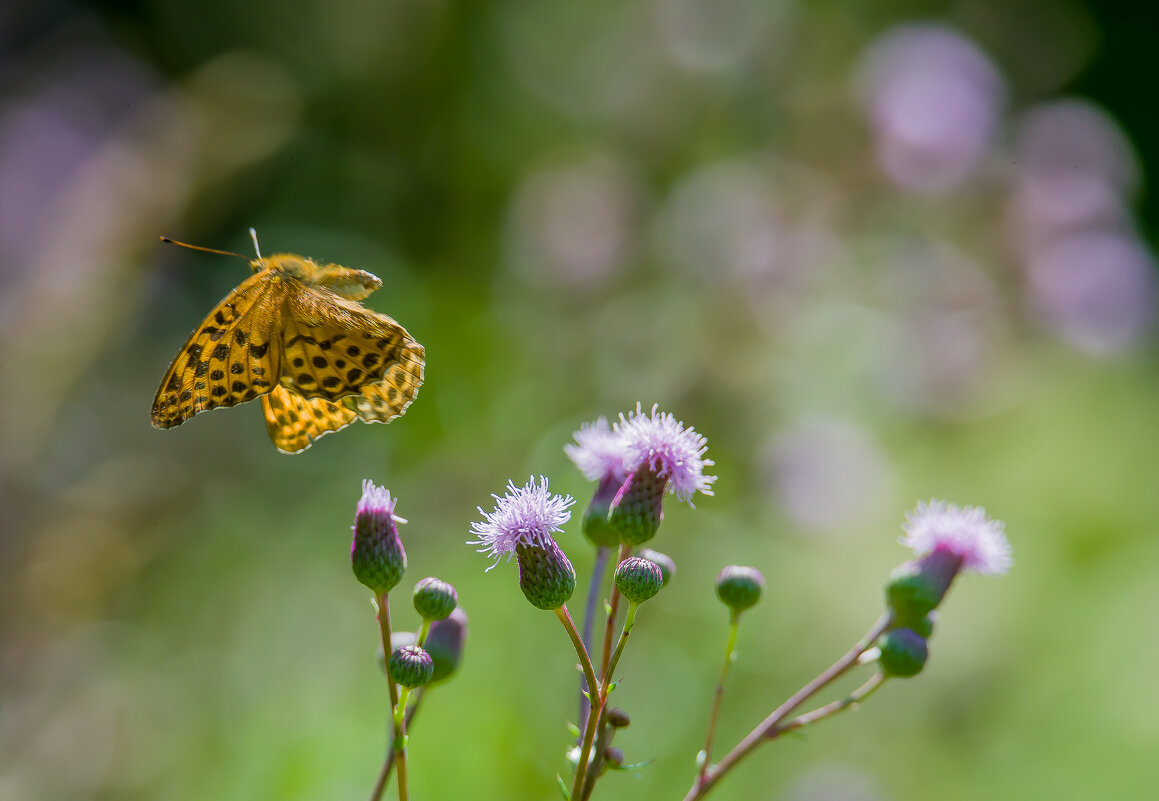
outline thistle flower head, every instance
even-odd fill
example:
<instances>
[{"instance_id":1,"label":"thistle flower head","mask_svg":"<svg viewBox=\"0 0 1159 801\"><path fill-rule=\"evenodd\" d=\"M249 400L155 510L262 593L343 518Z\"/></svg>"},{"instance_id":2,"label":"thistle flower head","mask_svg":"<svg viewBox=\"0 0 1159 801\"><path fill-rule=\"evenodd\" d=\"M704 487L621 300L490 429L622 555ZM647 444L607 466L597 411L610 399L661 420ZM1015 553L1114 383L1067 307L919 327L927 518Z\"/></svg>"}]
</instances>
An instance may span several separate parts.
<instances>
[{"instance_id":1,"label":"thistle flower head","mask_svg":"<svg viewBox=\"0 0 1159 801\"><path fill-rule=\"evenodd\" d=\"M600 481L610 478L618 483L622 483L629 471L625 463L626 454L623 441L618 432L611 427L605 417L601 416L595 422L583 424L573 435L576 444L565 445L564 450L586 479Z\"/></svg>"},{"instance_id":2,"label":"thistle flower head","mask_svg":"<svg viewBox=\"0 0 1159 801\"><path fill-rule=\"evenodd\" d=\"M927 503L919 503L913 511L907 514L907 521L903 528L906 533L899 541L913 550L918 557L923 557L938 551L947 551L961 560L961 568L984 574L999 574L1007 572L1012 564L1011 549L1005 535L1003 522L987 518L985 510L978 507L960 507L938 500L932 500Z\"/></svg>"},{"instance_id":3,"label":"thistle flower head","mask_svg":"<svg viewBox=\"0 0 1159 801\"><path fill-rule=\"evenodd\" d=\"M374 592L380 594L387 592L399 582L406 567L406 554L398 535L396 520L394 516L395 500L385 488L378 486L366 479L363 483L363 493L356 507L351 553L352 569L357 579Z\"/></svg>"},{"instance_id":4,"label":"thistle flower head","mask_svg":"<svg viewBox=\"0 0 1159 801\"><path fill-rule=\"evenodd\" d=\"M484 519L471 524L471 533L478 538L467 543L482 546L477 550L495 559L488 571L493 569L503 557L510 558L519 546L546 547L548 543L554 544L553 534L562 530L562 525L569 520L571 513L569 509L575 502L571 496L554 495L549 492L547 479L541 475L538 485L531 477L525 486L517 488L511 480L508 484L508 492L502 497L493 494L496 504L494 510L489 513L478 507Z\"/></svg>"},{"instance_id":5,"label":"thistle flower head","mask_svg":"<svg viewBox=\"0 0 1159 801\"><path fill-rule=\"evenodd\" d=\"M647 464L654 473L667 481L667 491L692 506L692 496L697 492L712 495L711 485L717 476L704 475L703 469L715 463L702 457L707 447L705 438L690 427L686 427L671 414L658 412L658 404L653 406L650 414L644 414L638 402L635 412L626 417L622 414L614 430L622 441L627 472L635 471L640 465Z\"/></svg>"}]
</instances>

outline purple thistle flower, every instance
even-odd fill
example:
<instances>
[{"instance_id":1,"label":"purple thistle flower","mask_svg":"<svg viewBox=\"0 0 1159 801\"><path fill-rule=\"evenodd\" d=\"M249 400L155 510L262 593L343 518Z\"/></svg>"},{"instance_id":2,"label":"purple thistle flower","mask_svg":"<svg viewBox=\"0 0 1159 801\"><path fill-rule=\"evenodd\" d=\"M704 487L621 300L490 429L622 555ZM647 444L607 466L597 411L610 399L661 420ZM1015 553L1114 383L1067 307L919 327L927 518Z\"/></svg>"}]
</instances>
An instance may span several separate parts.
<instances>
[{"instance_id":1,"label":"purple thistle flower","mask_svg":"<svg viewBox=\"0 0 1159 801\"><path fill-rule=\"evenodd\" d=\"M947 552L960 560L961 569L973 570L982 574L999 574L1007 572L1012 564L1011 548L1004 533L1004 523L987 517L984 509L977 507L960 507L938 500L932 500L927 503L920 503L908 514L901 543L912 549L919 558L941 551Z\"/></svg>"},{"instance_id":2,"label":"purple thistle flower","mask_svg":"<svg viewBox=\"0 0 1159 801\"><path fill-rule=\"evenodd\" d=\"M383 594L398 584L406 567L406 554L398 535L396 521L402 520L394 516L396 501L387 489L376 486L371 480L363 480L363 493L356 507L351 548L352 569L357 579L375 593Z\"/></svg>"},{"instance_id":3,"label":"purple thistle flower","mask_svg":"<svg viewBox=\"0 0 1159 801\"><path fill-rule=\"evenodd\" d=\"M576 445L566 444L563 449L587 480L605 481L609 479L614 480L616 484L622 483L630 471L625 463L626 453L622 437L609 424L606 418L601 416L595 422L582 424L580 429L572 434Z\"/></svg>"},{"instance_id":4,"label":"purple thistle flower","mask_svg":"<svg viewBox=\"0 0 1159 801\"><path fill-rule=\"evenodd\" d=\"M576 501L570 496L551 495L546 477L541 476L538 485L532 476L524 487L516 487L512 481L508 481L508 493L502 497L492 494L497 502L494 510L489 513L478 507L485 520L471 524L471 533L479 538L466 544L481 545L478 551L494 558L494 562L487 570L493 569L504 556L510 558L518 547L547 548L554 545L553 534L562 530L562 525L570 519L569 507Z\"/></svg>"},{"instance_id":5,"label":"purple thistle flower","mask_svg":"<svg viewBox=\"0 0 1159 801\"><path fill-rule=\"evenodd\" d=\"M622 414L613 431L621 438L628 473L634 472L645 463L655 475L666 480L667 491L693 507L692 497L697 491L712 496L711 484L716 480L716 476L705 475L702 469L715 463L702 457L707 447L705 438L690 427L686 428L669 413L658 413L658 404L653 406L649 416L642 413L642 406L638 403L635 411L626 418Z\"/></svg>"}]
</instances>

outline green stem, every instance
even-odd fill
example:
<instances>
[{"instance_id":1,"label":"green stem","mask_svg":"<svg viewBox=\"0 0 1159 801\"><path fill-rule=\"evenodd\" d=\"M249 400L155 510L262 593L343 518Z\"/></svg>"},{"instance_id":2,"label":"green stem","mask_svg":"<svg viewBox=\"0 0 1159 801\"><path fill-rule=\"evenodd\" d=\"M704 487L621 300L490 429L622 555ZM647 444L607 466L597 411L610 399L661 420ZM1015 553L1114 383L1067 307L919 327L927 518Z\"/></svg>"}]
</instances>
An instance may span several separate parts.
<instances>
[{"instance_id":1,"label":"green stem","mask_svg":"<svg viewBox=\"0 0 1159 801\"><path fill-rule=\"evenodd\" d=\"M633 627L639 606L639 604L630 601L624 625L618 641L616 649L609 663L608 670L604 677L601 690L601 695L606 697L612 679L630 633Z\"/></svg>"},{"instance_id":2,"label":"green stem","mask_svg":"<svg viewBox=\"0 0 1159 801\"><path fill-rule=\"evenodd\" d=\"M609 548L605 546L597 546L585 609L582 638L585 649L590 655L592 651L592 629L596 611L596 606L608 562ZM590 701L590 694L594 691L594 687L588 685L586 680L581 680L581 684L579 696L579 725L582 730L586 725L591 706Z\"/></svg>"},{"instance_id":3,"label":"green stem","mask_svg":"<svg viewBox=\"0 0 1159 801\"><path fill-rule=\"evenodd\" d=\"M433 621L423 619L420 630L417 636L416 643L420 648L425 646L425 642L429 633Z\"/></svg>"},{"instance_id":4,"label":"green stem","mask_svg":"<svg viewBox=\"0 0 1159 801\"><path fill-rule=\"evenodd\" d=\"M886 612L874 625L861 640L836 662L804 686L769 715L730 751L717 765L707 772L702 781L699 775L686 795L684 801L696 801L704 797L708 792L722 777L762 743L775 736L776 727L802 704L819 691L855 666L862 655L892 623L892 616Z\"/></svg>"},{"instance_id":5,"label":"green stem","mask_svg":"<svg viewBox=\"0 0 1159 801\"><path fill-rule=\"evenodd\" d=\"M711 752L723 694L725 681L734 658L735 645L739 626L740 613L734 610L730 617L729 632L726 645L724 661L721 670L708 723L704 748L702 754L698 781L702 784L706 781L706 777L711 758Z\"/></svg>"},{"instance_id":6,"label":"green stem","mask_svg":"<svg viewBox=\"0 0 1159 801\"><path fill-rule=\"evenodd\" d=\"M376 594L376 601L378 609L377 618L384 651L384 657L387 663L392 652L391 643L391 626L390 622L388 597L386 593ZM370 801L380 801L391 772L394 753L393 744L397 736L397 728L394 724L392 719L391 746L388 750L388 756L384 761L377 780L371 794ZM398 694L397 686L387 671L387 677L390 705L392 713L397 704ZM405 766L399 765L400 794L405 780Z\"/></svg>"},{"instance_id":7,"label":"green stem","mask_svg":"<svg viewBox=\"0 0 1159 801\"><path fill-rule=\"evenodd\" d=\"M580 660L580 664L589 687L598 687L593 664L583 643L582 638L571 617L565 604L554 611L567 633ZM594 737L596 723L599 717L599 706L589 717L584 732L579 760L577 764L571 795L572 799L579 799L584 776L584 771Z\"/></svg>"},{"instance_id":8,"label":"green stem","mask_svg":"<svg viewBox=\"0 0 1159 801\"><path fill-rule=\"evenodd\" d=\"M775 727L766 735L766 739L774 739L786 732L797 730L854 707L867 698L883 685L886 679L884 675L879 671L863 684L852 692L846 697L794 718L788 722Z\"/></svg>"}]
</instances>

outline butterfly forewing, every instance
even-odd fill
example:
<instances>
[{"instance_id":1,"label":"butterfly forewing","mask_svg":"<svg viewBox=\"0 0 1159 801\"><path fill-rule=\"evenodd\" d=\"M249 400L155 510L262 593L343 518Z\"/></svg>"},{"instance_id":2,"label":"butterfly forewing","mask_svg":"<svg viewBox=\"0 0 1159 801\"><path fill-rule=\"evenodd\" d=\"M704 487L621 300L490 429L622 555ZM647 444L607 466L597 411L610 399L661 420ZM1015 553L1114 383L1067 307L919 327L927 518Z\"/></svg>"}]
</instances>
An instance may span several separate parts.
<instances>
[{"instance_id":1,"label":"butterfly forewing","mask_svg":"<svg viewBox=\"0 0 1159 801\"><path fill-rule=\"evenodd\" d=\"M214 408L231 406L251 400L273 388L280 372L280 341L276 339L282 326L284 300L266 273L260 273L249 278L222 301L192 334L171 365L158 390L152 409L151 420L156 428L169 428L179 425L198 412Z\"/></svg>"}]
</instances>

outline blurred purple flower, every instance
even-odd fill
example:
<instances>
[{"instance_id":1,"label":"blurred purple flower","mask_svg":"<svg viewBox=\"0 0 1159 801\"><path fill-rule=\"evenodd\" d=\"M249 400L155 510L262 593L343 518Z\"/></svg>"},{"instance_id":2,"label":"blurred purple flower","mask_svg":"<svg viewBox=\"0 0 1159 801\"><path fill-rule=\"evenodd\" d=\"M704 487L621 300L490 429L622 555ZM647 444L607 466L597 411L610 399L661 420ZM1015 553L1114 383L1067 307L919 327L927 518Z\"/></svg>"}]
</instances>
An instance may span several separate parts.
<instances>
[{"instance_id":1,"label":"blurred purple flower","mask_svg":"<svg viewBox=\"0 0 1159 801\"><path fill-rule=\"evenodd\" d=\"M568 444L564 446L565 452L581 472L586 479L602 481L607 477L621 484L629 472L625 460L626 455L624 442L620 434L612 429L606 418L601 416L595 422L582 424L580 429L573 433L576 445Z\"/></svg>"},{"instance_id":2,"label":"blurred purple flower","mask_svg":"<svg viewBox=\"0 0 1159 801\"><path fill-rule=\"evenodd\" d=\"M878 162L890 179L902 188L923 195L942 194L959 186L976 171L990 148L1005 95L1005 83L989 58L971 41L951 29L935 25L906 25L889 30L872 44L864 58L858 78L862 98L875 138Z\"/></svg>"},{"instance_id":3,"label":"blurred purple flower","mask_svg":"<svg viewBox=\"0 0 1159 801\"><path fill-rule=\"evenodd\" d=\"M984 509L977 507L958 507L936 499L927 503L921 502L908 514L901 543L913 550L918 557L925 557L937 551L947 552L961 560L961 569L973 570L982 574L999 574L1007 572L1012 564L1011 549L1004 532L1004 523L987 517Z\"/></svg>"},{"instance_id":4,"label":"blurred purple flower","mask_svg":"<svg viewBox=\"0 0 1159 801\"><path fill-rule=\"evenodd\" d=\"M1031 305L1062 339L1081 350L1094 355L1109 355L1130 346L1147 333L1154 323L1159 291L1153 257L1138 240L1124 232L1107 231L1077 234L1061 239L1034 257L1027 266Z\"/></svg>"},{"instance_id":5,"label":"blurred purple flower","mask_svg":"<svg viewBox=\"0 0 1159 801\"><path fill-rule=\"evenodd\" d=\"M576 501L570 496L553 495L549 491L547 478L542 476L538 484L531 478L526 486L517 487L509 480L507 494L501 497L493 494L497 502L494 510L489 513L477 507L485 519L471 524L471 533L479 538L466 544L481 545L478 551L494 558L494 562L487 570L493 569L505 555L509 559L520 545L531 547L546 547L554 542L553 534L562 530L562 525L570 519L569 507Z\"/></svg>"}]
</instances>

